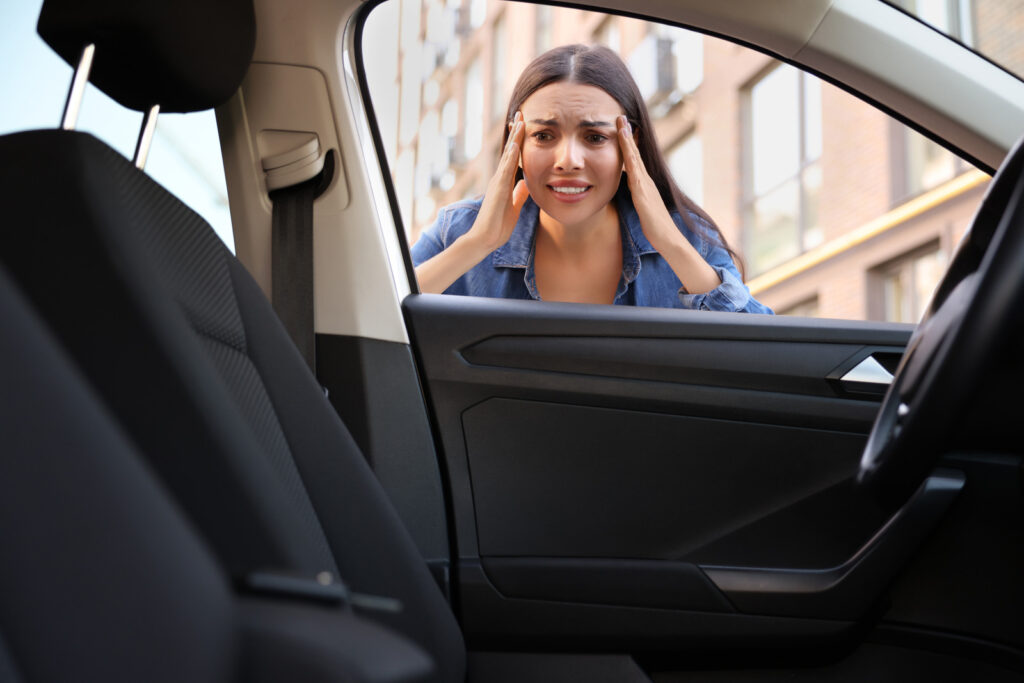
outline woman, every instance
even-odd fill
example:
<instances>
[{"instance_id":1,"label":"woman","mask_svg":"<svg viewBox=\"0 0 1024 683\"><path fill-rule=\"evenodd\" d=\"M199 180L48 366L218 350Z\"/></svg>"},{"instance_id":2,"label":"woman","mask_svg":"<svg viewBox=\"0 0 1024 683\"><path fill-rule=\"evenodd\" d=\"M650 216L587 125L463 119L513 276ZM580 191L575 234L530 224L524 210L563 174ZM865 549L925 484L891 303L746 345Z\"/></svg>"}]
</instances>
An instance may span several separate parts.
<instances>
[{"instance_id":1,"label":"woman","mask_svg":"<svg viewBox=\"0 0 1024 683\"><path fill-rule=\"evenodd\" d=\"M654 139L652 125L641 94L622 60L608 48L574 45L555 48L537 58L522 72L510 99L503 155L483 197L443 207L434 225L427 229L411 250L420 288L424 292L545 300L772 313L751 297L734 263L732 251L711 218L683 194L672 180Z\"/></svg>"}]
</instances>

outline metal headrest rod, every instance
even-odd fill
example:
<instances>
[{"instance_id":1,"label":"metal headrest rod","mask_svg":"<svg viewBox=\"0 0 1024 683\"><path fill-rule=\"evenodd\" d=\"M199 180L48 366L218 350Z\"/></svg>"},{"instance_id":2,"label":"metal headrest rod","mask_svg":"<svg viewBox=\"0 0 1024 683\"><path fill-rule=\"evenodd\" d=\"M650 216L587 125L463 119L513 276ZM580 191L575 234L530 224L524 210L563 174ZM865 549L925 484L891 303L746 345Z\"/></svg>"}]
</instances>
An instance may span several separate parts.
<instances>
[{"instance_id":1,"label":"metal headrest rod","mask_svg":"<svg viewBox=\"0 0 1024 683\"><path fill-rule=\"evenodd\" d=\"M138 169L143 170L145 166L149 151L155 131L160 108L159 105L153 105L145 114L136 147L133 162Z\"/></svg>"},{"instance_id":2,"label":"metal headrest rod","mask_svg":"<svg viewBox=\"0 0 1024 683\"><path fill-rule=\"evenodd\" d=\"M75 71L63 114L61 127L65 130L75 130L80 109L92 64L95 51L95 44L89 44L84 48L78 64Z\"/></svg>"},{"instance_id":3,"label":"metal headrest rod","mask_svg":"<svg viewBox=\"0 0 1024 683\"><path fill-rule=\"evenodd\" d=\"M95 44L89 44L84 48L78 64L75 70L65 106L61 127L65 130L74 130L76 126L91 68L95 52ZM154 134L159 113L160 105L154 105L145 113L142 126L136 146L133 162L140 170L144 169Z\"/></svg>"}]
</instances>

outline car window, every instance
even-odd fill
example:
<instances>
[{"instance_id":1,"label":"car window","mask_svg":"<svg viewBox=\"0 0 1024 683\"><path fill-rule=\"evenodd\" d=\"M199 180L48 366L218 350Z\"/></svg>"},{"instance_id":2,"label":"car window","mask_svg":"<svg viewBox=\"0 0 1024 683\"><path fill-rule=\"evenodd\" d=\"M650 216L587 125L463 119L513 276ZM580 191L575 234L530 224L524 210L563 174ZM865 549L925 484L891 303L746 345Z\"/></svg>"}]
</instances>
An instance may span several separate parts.
<instances>
[{"instance_id":1,"label":"car window","mask_svg":"<svg viewBox=\"0 0 1024 683\"><path fill-rule=\"evenodd\" d=\"M482 195L496 167L504 125L505 106L518 75L530 60L551 46L577 42L604 44L617 51L629 68L651 112L658 144L676 181L717 223L744 262L746 281L754 297L781 314L835 318L916 322L984 191L988 176L933 142L838 87L746 47L687 30L634 19L565 8L487 0L389 0L372 11L363 38L366 75L409 244L414 244L446 204Z\"/></svg>"},{"instance_id":2,"label":"car window","mask_svg":"<svg viewBox=\"0 0 1024 683\"><path fill-rule=\"evenodd\" d=\"M73 70L37 35L35 28L42 2L36 1L5 3L0 11L0 63L7 65L0 73L0 133L59 127ZM191 114L160 114L145 171L207 220L233 252L234 246L222 158L214 112L210 110ZM76 129L92 133L130 159L133 155L143 114L122 107L97 89L88 86Z\"/></svg>"}]
</instances>

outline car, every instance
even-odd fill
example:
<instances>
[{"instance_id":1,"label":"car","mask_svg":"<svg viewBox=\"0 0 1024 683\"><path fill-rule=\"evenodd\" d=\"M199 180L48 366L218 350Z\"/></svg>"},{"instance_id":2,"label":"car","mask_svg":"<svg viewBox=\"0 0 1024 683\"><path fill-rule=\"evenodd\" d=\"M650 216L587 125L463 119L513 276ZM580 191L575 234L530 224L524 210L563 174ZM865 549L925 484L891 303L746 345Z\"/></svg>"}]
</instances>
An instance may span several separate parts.
<instances>
[{"instance_id":1,"label":"car","mask_svg":"<svg viewBox=\"0 0 1024 683\"><path fill-rule=\"evenodd\" d=\"M479 49L489 45L466 31L519 9L551 18L529 3L498 5L444 2L406 16L407 1L316 0L146 3L45 1L39 32L72 65L88 52L97 86L139 111L186 111L215 109L236 260L204 221L89 134L53 131L16 133L0 138L0 175L13 217L0 242L4 434L0 675L11 680L271 678L341 680L1020 680L1024 675L1024 529L1018 355L1024 287L1024 81L913 14L916 4L874 0L598 1L583 7L598 38L612 29L604 13L689 29L808 73L896 118L955 155L950 178L886 210L887 218L800 244L796 254L755 260L751 289L802 315L770 316L419 294L408 246L436 196L475 191L472 181L427 171L425 190L407 187L400 154L428 137L418 108L410 125L387 94L445 72L469 79L473 56L434 40L430 55L398 34L399 55L380 47L395 23ZM921 228L892 218L913 202L923 216L941 197L977 207L956 246L919 324L811 317L800 284L838 254L854 260L893 235L917 235L898 250L863 257L883 280L898 254L919 255ZM672 87L653 99L669 121L695 102ZM502 125L481 109L480 157L485 168ZM525 53L508 25L499 48ZM474 157L463 148L451 167L469 172ZM1014 45L1022 12L1001 27ZM870 184L854 201L877 200Z\"/></svg>"}]
</instances>

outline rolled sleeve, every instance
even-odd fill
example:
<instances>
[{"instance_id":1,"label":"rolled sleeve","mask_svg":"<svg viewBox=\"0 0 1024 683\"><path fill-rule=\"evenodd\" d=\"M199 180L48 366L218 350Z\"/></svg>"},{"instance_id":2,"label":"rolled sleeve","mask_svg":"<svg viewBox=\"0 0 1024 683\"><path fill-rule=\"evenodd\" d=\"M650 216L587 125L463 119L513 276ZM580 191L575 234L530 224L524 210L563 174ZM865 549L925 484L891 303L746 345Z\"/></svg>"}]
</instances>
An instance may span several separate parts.
<instances>
[{"instance_id":1,"label":"rolled sleeve","mask_svg":"<svg viewBox=\"0 0 1024 683\"><path fill-rule=\"evenodd\" d=\"M720 278L721 284L708 292L697 294L691 294L681 287L678 294L680 302L684 308L715 311L757 313L773 315L773 310L759 302L751 295L747 286L743 283L738 271L727 251L720 247L714 247L705 259Z\"/></svg>"},{"instance_id":2,"label":"rolled sleeve","mask_svg":"<svg viewBox=\"0 0 1024 683\"><path fill-rule=\"evenodd\" d=\"M417 241L411 248L411 255L414 266L418 266L444 250L445 246L442 239L441 232L445 217L442 213L434 224L422 232Z\"/></svg>"}]
</instances>

